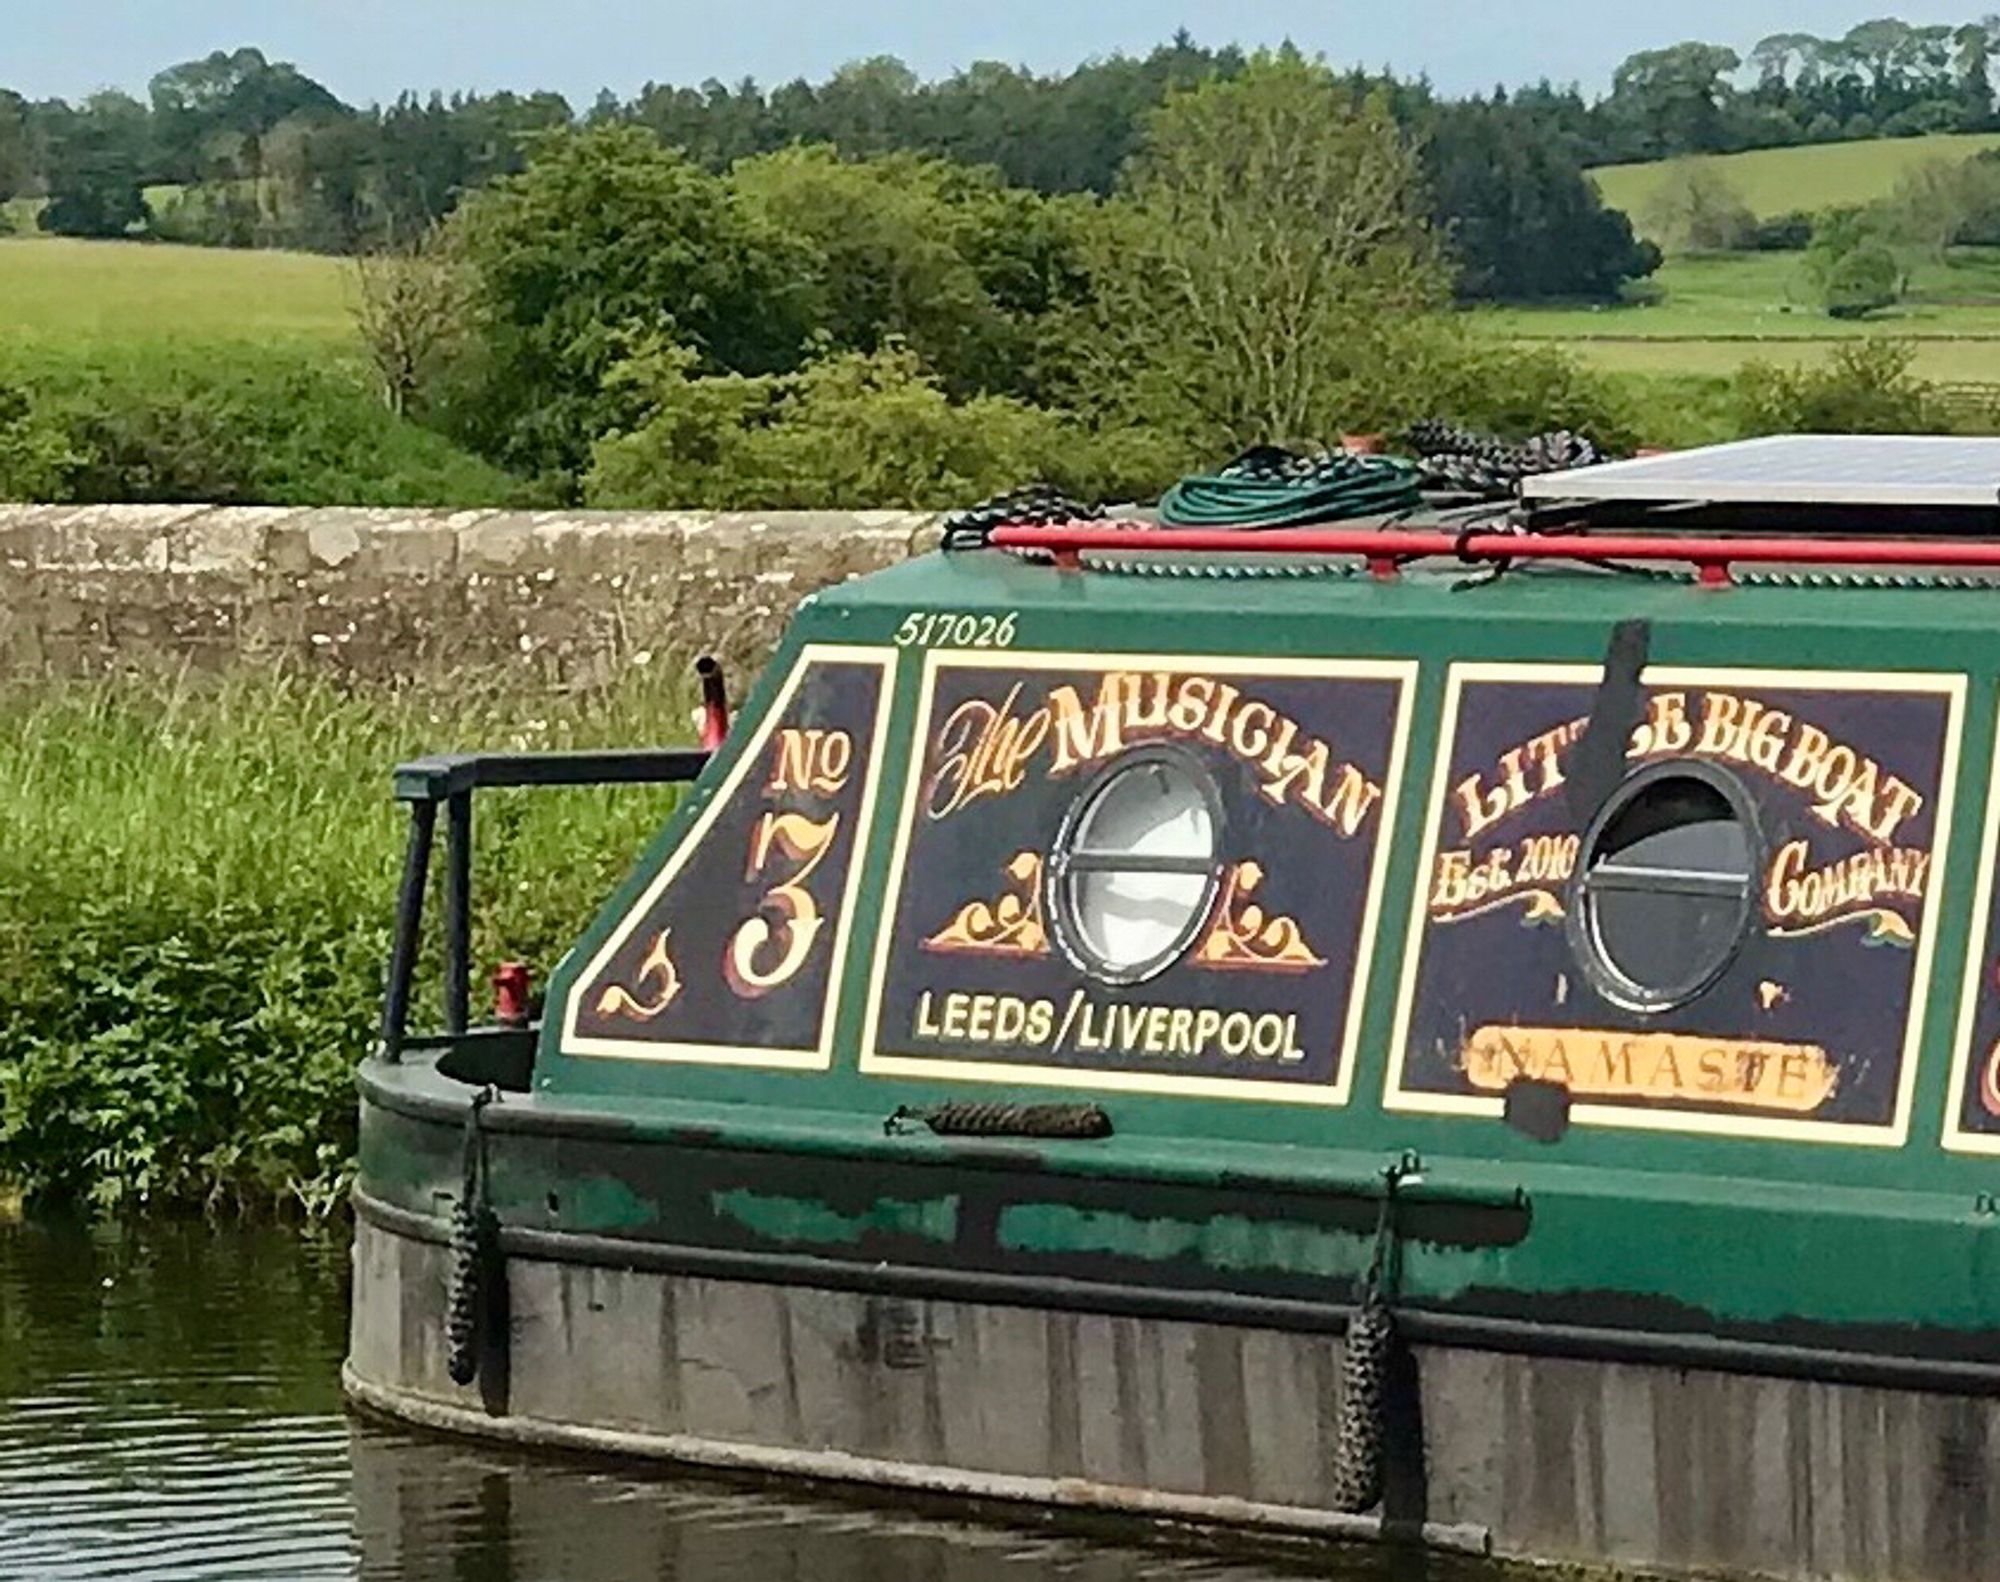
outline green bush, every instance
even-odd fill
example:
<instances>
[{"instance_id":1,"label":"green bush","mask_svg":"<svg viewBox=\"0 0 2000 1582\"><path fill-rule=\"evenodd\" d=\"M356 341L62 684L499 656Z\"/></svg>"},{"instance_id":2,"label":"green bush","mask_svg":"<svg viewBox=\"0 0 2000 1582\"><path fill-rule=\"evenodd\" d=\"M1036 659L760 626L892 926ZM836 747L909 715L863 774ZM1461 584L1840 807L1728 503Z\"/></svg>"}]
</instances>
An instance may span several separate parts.
<instances>
[{"instance_id":1,"label":"green bush","mask_svg":"<svg viewBox=\"0 0 2000 1582\"><path fill-rule=\"evenodd\" d=\"M678 678L643 670L613 690L564 700L481 685L354 694L299 676L242 673L216 682L109 682L0 693L0 979L0 1178L41 1200L79 1200L106 1210L142 1205L298 1203L319 1210L336 1200L353 1148L353 1070L374 1037L405 824L388 798L388 770L397 759L446 748L551 748L683 738L689 699ZM607 788L482 796L476 830L474 962L525 959L544 976L673 805L668 788ZM421 981L432 991L418 1017L437 1016L435 954Z\"/></svg>"},{"instance_id":2,"label":"green bush","mask_svg":"<svg viewBox=\"0 0 2000 1582\"><path fill-rule=\"evenodd\" d=\"M0 382L0 501L61 501L69 498L70 477L83 461L64 425L37 403L25 387Z\"/></svg>"},{"instance_id":3,"label":"green bush","mask_svg":"<svg viewBox=\"0 0 2000 1582\"><path fill-rule=\"evenodd\" d=\"M1933 387L1912 375L1916 348L1906 342L1871 338L1841 342L1823 364L1787 367L1752 361L1739 372L1736 382L1736 425L1739 433L1753 435L1795 432L1842 433L1939 433L1949 425L1935 403Z\"/></svg>"},{"instance_id":4,"label":"green bush","mask_svg":"<svg viewBox=\"0 0 2000 1582\"><path fill-rule=\"evenodd\" d=\"M1829 316L1838 319L1857 319L1893 306L1899 297L1900 270L1893 254L1881 243L1868 243L1849 251L1836 260L1827 273L1825 288L1825 305Z\"/></svg>"},{"instance_id":5,"label":"green bush","mask_svg":"<svg viewBox=\"0 0 2000 1582\"><path fill-rule=\"evenodd\" d=\"M954 403L909 348L893 341L877 352L826 354L793 375L695 377L695 354L677 346L660 349L622 365L618 378L648 414L638 428L599 441L585 492L590 505L602 507L825 508L941 507L962 503L1038 477L1062 477L1071 429L1058 415L1005 397L981 396Z\"/></svg>"},{"instance_id":6,"label":"green bush","mask_svg":"<svg viewBox=\"0 0 2000 1582\"><path fill-rule=\"evenodd\" d=\"M1894 304L1901 295L1903 279L1900 263L1884 238L1885 214L1881 211L1849 207L1825 211L1816 219L1812 243L1802 262L1803 271L1829 316L1837 318L1859 318Z\"/></svg>"},{"instance_id":7,"label":"green bush","mask_svg":"<svg viewBox=\"0 0 2000 1582\"><path fill-rule=\"evenodd\" d=\"M441 436L389 413L360 364L292 348L207 344L196 349L167 344L124 349L56 350L45 344L0 350L0 384L35 393L25 413L0 405L0 487L0 492L57 503L142 501L301 505L500 505L521 497L517 481Z\"/></svg>"}]
</instances>

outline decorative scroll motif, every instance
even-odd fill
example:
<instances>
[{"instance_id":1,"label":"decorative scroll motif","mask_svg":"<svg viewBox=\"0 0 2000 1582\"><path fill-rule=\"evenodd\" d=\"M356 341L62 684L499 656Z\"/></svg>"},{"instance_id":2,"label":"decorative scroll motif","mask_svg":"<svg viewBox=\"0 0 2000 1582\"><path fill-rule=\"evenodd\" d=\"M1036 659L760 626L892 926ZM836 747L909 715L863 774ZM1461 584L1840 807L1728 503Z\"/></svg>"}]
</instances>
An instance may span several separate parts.
<instances>
[{"instance_id":1,"label":"decorative scroll motif","mask_svg":"<svg viewBox=\"0 0 2000 1582\"><path fill-rule=\"evenodd\" d=\"M1016 888L992 902L973 901L965 905L944 927L923 941L924 950L942 953L971 953L1022 958L1046 956L1048 943L1041 907L1043 859L1033 851L1016 853L1003 870Z\"/></svg>"},{"instance_id":2,"label":"decorative scroll motif","mask_svg":"<svg viewBox=\"0 0 2000 1582\"><path fill-rule=\"evenodd\" d=\"M1464 910L1437 913L1433 920L1442 926L1483 917L1513 905L1525 903L1525 908L1519 921L1525 927L1562 923L1567 915L1565 907L1555 893L1546 889L1533 888L1506 893Z\"/></svg>"},{"instance_id":3,"label":"decorative scroll motif","mask_svg":"<svg viewBox=\"0 0 2000 1582\"><path fill-rule=\"evenodd\" d=\"M1805 938L1850 924L1865 923L1867 927L1865 943L1890 945L1902 948L1915 948L1917 932L1901 914L1884 908L1874 908L1824 918L1817 922L1797 927L1772 926L1769 931L1772 938Z\"/></svg>"},{"instance_id":4,"label":"decorative scroll motif","mask_svg":"<svg viewBox=\"0 0 2000 1582\"><path fill-rule=\"evenodd\" d=\"M664 1013L682 992L682 981L668 950L668 942L672 932L670 928L661 931L638 969L635 987L644 993L651 984L650 998L643 999L623 985L611 984L604 989L597 1002L598 1014L649 1023Z\"/></svg>"},{"instance_id":5,"label":"decorative scroll motif","mask_svg":"<svg viewBox=\"0 0 2000 1582\"><path fill-rule=\"evenodd\" d=\"M1269 914L1251 896L1266 876L1262 865L1252 859L1235 864L1225 884L1210 931L1193 955L1196 966L1225 970L1306 971L1325 966L1326 961L1309 946L1295 917Z\"/></svg>"}]
</instances>

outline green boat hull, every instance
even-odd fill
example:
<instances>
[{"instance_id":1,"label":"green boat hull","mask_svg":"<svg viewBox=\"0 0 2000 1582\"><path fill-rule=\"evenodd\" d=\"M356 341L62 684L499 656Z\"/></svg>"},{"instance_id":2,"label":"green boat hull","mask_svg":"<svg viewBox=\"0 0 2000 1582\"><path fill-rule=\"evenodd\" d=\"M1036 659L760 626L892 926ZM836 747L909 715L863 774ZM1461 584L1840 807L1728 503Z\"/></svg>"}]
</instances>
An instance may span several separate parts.
<instances>
[{"instance_id":1,"label":"green boat hull","mask_svg":"<svg viewBox=\"0 0 2000 1582\"><path fill-rule=\"evenodd\" d=\"M2000 1002L1990 975L1999 646L1985 589L1771 580L1718 592L1682 582L1562 573L1461 588L1458 578L1204 567L1169 576L1087 575L978 554L931 557L810 601L728 741L646 858L555 973L539 1034L475 1033L413 1046L364 1070L353 1392L365 1405L476 1432L723 1465L1341 1536L1376 1530L1512 1556L1682 1571L1972 1582L2000 1549L1992 1450L2000 1405L2000 1111L1984 1106ZM1617 799L1660 774L1712 775L1747 807L1756 867L1743 943L1686 1002L1636 1005L1578 958L1579 857ZM1174 964L1132 983L1095 979L1061 918L1063 833L1122 764L1189 759L1217 786L1218 878ZM1345 1336L1364 1301L1387 1300L1407 1365L1373 1422L1387 1441L1381 1502L1363 1515L1336 1510ZM486 1230L476 1379L454 1385L444 1366L455 1213L471 1192ZM1110 1135L1058 1135L1098 1114Z\"/></svg>"}]
</instances>

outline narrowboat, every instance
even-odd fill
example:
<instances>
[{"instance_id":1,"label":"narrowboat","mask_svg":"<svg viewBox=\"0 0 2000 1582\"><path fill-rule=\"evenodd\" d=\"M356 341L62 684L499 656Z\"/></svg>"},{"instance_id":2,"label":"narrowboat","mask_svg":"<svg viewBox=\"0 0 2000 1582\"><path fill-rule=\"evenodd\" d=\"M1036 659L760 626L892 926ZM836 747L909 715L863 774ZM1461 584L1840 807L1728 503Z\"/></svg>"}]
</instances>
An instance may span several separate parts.
<instances>
[{"instance_id":1,"label":"narrowboat","mask_svg":"<svg viewBox=\"0 0 2000 1582\"><path fill-rule=\"evenodd\" d=\"M2000 761L2000 440L1805 436L1532 473L1503 501L1397 500L1408 464L1370 456L1319 469L1346 490L1296 512L1078 521L1044 503L962 524L940 550L809 598L734 720L711 673L703 751L428 759L396 771L412 829L380 1048L362 1070L349 1397L363 1411L516 1442L961 1498L1657 1573L1884 1582L1989 1582L2000 1567ZM611 780L689 782L654 845L553 972L538 1006L510 966L491 1025L472 1026L466 932L472 804L481 787ZM445 1025L407 1029L439 810Z\"/></svg>"}]
</instances>

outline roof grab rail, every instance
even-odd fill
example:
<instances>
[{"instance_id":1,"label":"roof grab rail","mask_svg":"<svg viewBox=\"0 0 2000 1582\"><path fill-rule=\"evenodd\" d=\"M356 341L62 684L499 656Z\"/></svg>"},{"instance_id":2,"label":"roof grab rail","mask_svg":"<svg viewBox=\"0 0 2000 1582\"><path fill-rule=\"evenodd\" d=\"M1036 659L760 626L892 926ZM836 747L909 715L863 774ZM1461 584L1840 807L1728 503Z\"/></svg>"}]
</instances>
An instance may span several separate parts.
<instances>
[{"instance_id":1,"label":"roof grab rail","mask_svg":"<svg viewBox=\"0 0 2000 1582\"><path fill-rule=\"evenodd\" d=\"M1725 588L1733 581L1731 569L1735 565L1862 566L2000 571L2000 543L1895 539L1806 540L1787 538L1471 531L1457 533L1417 529L1294 528L1259 531L1154 527L1146 523L1000 527L990 533L992 547L1048 555L1061 569L1079 569L1086 553L1216 553L1234 555L1290 554L1361 557L1377 579L1394 580L1406 563L1438 557L1482 564L1556 559L1684 564L1694 567L1700 585Z\"/></svg>"}]
</instances>

